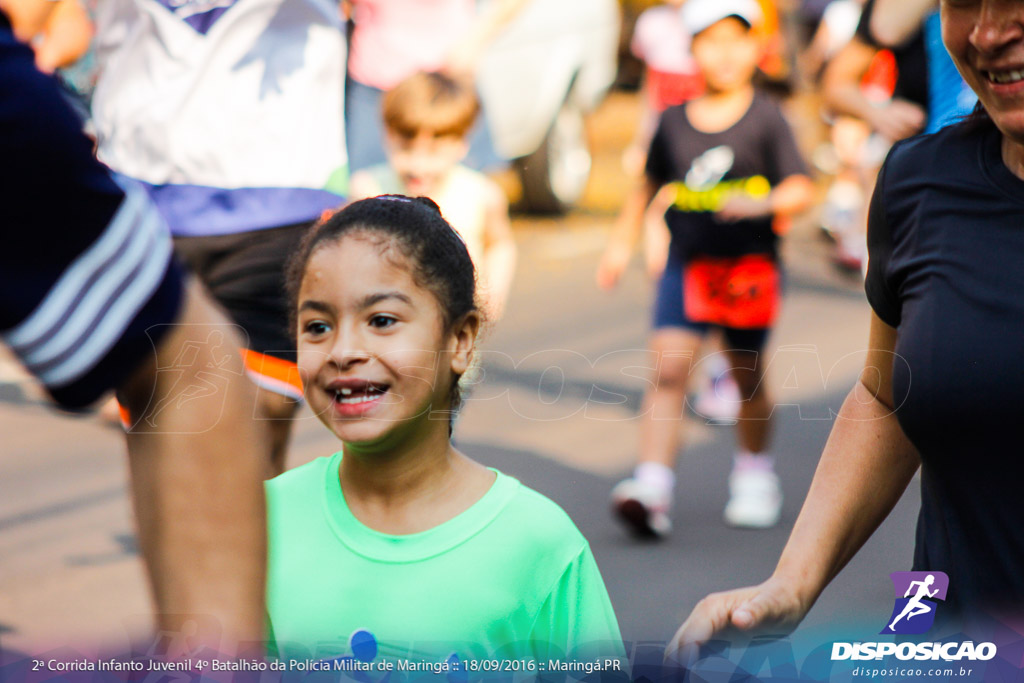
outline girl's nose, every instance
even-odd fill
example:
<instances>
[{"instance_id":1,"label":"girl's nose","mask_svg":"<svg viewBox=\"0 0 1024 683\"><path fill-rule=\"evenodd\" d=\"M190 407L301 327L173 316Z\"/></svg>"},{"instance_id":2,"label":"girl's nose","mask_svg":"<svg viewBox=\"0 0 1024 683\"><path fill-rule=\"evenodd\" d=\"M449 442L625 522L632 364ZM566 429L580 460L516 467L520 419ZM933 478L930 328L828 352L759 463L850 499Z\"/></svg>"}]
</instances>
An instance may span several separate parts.
<instances>
[{"instance_id":1,"label":"girl's nose","mask_svg":"<svg viewBox=\"0 0 1024 683\"><path fill-rule=\"evenodd\" d=\"M354 331L342 331L337 336L330 352L331 361L343 371L365 362L370 358L370 354L364 343L362 335Z\"/></svg>"}]
</instances>

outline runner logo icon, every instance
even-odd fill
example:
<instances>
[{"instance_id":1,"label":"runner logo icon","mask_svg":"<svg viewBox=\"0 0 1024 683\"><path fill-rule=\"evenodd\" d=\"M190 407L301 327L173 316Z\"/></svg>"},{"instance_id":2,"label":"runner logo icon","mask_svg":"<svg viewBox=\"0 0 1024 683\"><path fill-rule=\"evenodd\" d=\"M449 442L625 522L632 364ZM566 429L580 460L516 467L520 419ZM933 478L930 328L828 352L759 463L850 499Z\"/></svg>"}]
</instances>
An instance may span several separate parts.
<instances>
[{"instance_id":1,"label":"runner logo icon","mask_svg":"<svg viewBox=\"0 0 1024 683\"><path fill-rule=\"evenodd\" d=\"M934 571L892 572L890 576L894 586L895 598L894 607L886 627L879 633L884 634L922 634L929 630L934 622L938 600L945 600L949 582L948 576L944 572Z\"/></svg>"}]
</instances>

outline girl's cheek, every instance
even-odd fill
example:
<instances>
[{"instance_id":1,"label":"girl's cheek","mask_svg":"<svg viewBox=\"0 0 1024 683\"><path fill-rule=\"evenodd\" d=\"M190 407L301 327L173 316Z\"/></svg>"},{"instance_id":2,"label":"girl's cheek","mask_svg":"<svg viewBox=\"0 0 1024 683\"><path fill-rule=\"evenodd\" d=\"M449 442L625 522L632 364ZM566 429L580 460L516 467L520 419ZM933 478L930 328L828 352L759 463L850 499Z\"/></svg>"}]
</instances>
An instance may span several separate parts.
<instances>
[{"instance_id":1,"label":"girl's cheek","mask_svg":"<svg viewBox=\"0 0 1024 683\"><path fill-rule=\"evenodd\" d=\"M304 348L301 341L298 346L297 367L301 379L304 384L308 384L309 380L316 374L317 370L321 364L318 357L324 355L312 349Z\"/></svg>"}]
</instances>

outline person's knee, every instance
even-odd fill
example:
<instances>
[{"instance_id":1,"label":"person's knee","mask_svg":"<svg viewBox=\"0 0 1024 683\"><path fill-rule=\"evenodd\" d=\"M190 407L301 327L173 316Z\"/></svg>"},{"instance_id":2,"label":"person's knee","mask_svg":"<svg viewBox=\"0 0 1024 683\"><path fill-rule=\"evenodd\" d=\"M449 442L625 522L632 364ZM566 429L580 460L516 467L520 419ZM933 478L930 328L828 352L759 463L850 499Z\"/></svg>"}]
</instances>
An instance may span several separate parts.
<instances>
[{"instance_id":1,"label":"person's knee","mask_svg":"<svg viewBox=\"0 0 1024 683\"><path fill-rule=\"evenodd\" d=\"M701 341L700 337L673 330L656 334L652 340L650 347L657 355L657 370L655 374L655 388L659 391L668 391L685 392L688 384L690 375L694 367L694 360Z\"/></svg>"},{"instance_id":2,"label":"person's knee","mask_svg":"<svg viewBox=\"0 0 1024 683\"><path fill-rule=\"evenodd\" d=\"M668 391L685 392L687 387L689 375L691 368L691 363L689 359L671 359L663 359L659 365L658 371L656 375L656 388L660 391Z\"/></svg>"}]
</instances>

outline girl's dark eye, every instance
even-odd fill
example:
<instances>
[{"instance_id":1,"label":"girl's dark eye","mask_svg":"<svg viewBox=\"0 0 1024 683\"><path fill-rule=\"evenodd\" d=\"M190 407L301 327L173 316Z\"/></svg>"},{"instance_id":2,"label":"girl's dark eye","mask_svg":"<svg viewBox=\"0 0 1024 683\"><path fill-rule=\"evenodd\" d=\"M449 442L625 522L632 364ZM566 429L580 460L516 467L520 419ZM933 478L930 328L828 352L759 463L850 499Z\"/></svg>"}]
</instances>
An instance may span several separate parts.
<instances>
[{"instance_id":1,"label":"girl's dark eye","mask_svg":"<svg viewBox=\"0 0 1024 683\"><path fill-rule=\"evenodd\" d=\"M304 330L307 333L316 336L326 333L329 329L329 327L325 322L316 320L318 321L312 321L306 324Z\"/></svg>"},{"instance_id":2,"label":"girl's dark eye","mask_svg":"<svg viewBox=\"0 0 1024 683\"><path fill-rule=\"evenodd\" d=\"M386 315L375 315L370 318L369 324L372 327L380 329L385 329L391 326L398 321L394 317Z\"/></svg>"}]
</instances>

